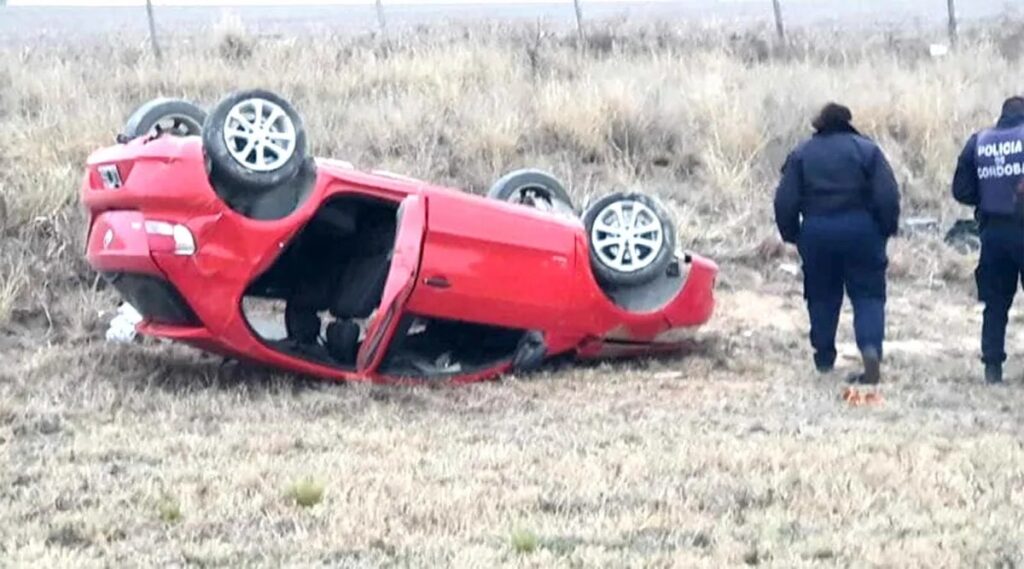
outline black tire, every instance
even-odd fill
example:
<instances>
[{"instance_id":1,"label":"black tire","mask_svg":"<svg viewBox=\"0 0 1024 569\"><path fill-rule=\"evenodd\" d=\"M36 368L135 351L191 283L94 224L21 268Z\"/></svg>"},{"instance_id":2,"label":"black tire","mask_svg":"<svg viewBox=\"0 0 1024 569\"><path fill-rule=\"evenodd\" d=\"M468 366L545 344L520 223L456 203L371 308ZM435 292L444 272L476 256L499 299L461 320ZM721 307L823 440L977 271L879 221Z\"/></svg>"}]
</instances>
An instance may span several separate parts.
<instances>
[{"instance_id":1,"label":"black tire","mask_svg":"<svg viewBox=\"0 0 1024 569\"><path fill-rule=\"evenodd\" d=\"M203 109L185 100L166 98L157 98L146 103L134 111L127 120L118 139L124 142L141 136L154 135L164 132L177 136L197 136L201 134L207 114Z\"/></svg>"},{"instance_id":2,"label":"black tire","mask_svg":"<svg viewBox=\"0 0 1024 569\"><path fill-rule=\"evenodd\" d=\"M260 191L284 186L298 174L307 160L308 153L306 132L301 117L292 105L279 95L263 90L244 90L227 95L214 108L207 118L202 131L204 149L208 158L211 179L215 185L222 184L232 188L236 191ZM225 133L229 115L238 106L253 103L263 108L267 102L278 107L284 113L273 122L287 127L294 136L290 153L284 157L272 150L268 154L264 146L253 147L244 158L253 158L252 164L247 165L234 156L245 151L248 146L240 145L241 139L233 138L231 147ZM261 154L265 161L269 155L280 164L260 166L257 162ZM264 138L262 144L269 145L270 138ZM246 116L246 120L255 120L255 111L252 118ZM270 117L261 116L260 121Z\"/></svg>"},{"instance_id":3,"label":"black tire","mask_svg":"<svg viewBox=\"0 0 1024 569\"><path fill-rule=\"evenodd\" d=\"M510 172L495 182L488 191L487 197L492 199L525 205L545 210L575 214L575 208L569 195L560 181L552 175L537 169L521 169Z\"/></svg>"},{"instance_id":4,"label":"black tire","mask_svg":"<svg viewBox=\"0 0 1024 569\"><path fill-rule=\"evenodd\" d=\"M662 204L655 198L646 194L617 192L603 197L590 205L583 217L588 239L588 246L593 273L600 283L618 288L636 286L648 283L665 273L675 254L676 236L675 226ZM613 251L609 247L623 247L619 245L611 244L603 247L603 253L598 251L598 246L595 242L595 237L612 233L594 229L599 219L615 215L615 209L608 209L618 202L624 202L624 206L631 211L634 221L638 215L652 222L656 222L661 232L660 244L656 250L651 246L640 244L635 249L641 253L635 267L621 266L631 263L628 251L620 266L615 266L610 260L606 261L610 254L618 254L618 248ZM646 240L654 241L653 230L637 235Z\"/></svg>"}]
</instances>

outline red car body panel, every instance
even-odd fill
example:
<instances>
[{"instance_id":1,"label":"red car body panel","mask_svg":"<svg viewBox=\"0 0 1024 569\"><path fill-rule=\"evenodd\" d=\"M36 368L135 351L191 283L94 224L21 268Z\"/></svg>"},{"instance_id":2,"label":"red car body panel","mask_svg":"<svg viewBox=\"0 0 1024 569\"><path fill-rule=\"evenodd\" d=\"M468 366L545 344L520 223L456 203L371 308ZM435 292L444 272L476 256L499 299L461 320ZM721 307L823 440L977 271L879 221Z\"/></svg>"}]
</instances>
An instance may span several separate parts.
<instances>
[{"instance_id":1,"label":"red car body panel","mask_svg":"<svg viewBox=\"0 0 1024 569\"><path fill-rule=\"evenodd\" d=\"M266 221L249 219L229 208L209 185L200 138L163 136L153 139L142 138L96 151L89 159L81 197L91 216L86 257L98 272L149 275L169 282L195 314L195 324L170 326L147 318L137 328L143 334L177 340L212 352L324 378L389 382L404 381L377 372L401 316L405 313L542 332L548 355L571 353L583 358L631 356L676 350L681 344L678 333L705 323L712 316L717 265L703 257L689 255L684 285L663 307L639 313L619 308L600 287L592 274L586 234L581 221L383 173L365 173L332 161L319 161L314 188L296 210L281 220ZM242 298L248 286L269 268L328 198L352 193L402 204L403 210L381 303L370 323L353 371L343 370L275 350L254 333L242 311ZM146 221L180 224L188 229L195 241L194 254L176 254L171 243L147 232ZM476 381L506 372L512 364L504 362L450 378L456 382ZM106 188L98 168L116 164L122 182L119 188Z\"/></svg>"},{"instance_id":2,"label":"red car body panel","mask_svg":"<svg viewBox=\"0 0 1024 569\"><path fill-rule=\"evenodd\" d=\"M415 312L424 312L434 316L488 323L510 328L533 329L556 329L561 326L567 308L571 305L572 279L576 267L575 234L579 232L579 224L521 206L483 199L460 191L428 191L430 217L421 266L424 279L439 279L448 283L448 288L418 287L410 299L409 308Z\"/></svg>"}]
</instances>

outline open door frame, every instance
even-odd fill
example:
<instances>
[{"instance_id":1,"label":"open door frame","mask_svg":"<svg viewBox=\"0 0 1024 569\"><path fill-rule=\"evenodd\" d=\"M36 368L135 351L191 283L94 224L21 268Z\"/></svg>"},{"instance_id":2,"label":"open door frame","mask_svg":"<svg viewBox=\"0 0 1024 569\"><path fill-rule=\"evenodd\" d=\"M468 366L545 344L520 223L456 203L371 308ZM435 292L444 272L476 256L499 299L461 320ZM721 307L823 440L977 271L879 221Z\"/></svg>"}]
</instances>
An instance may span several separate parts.
<instances>
[{"instance_id":1,"label":"open door frame","mask_svg":"<svg viewBox=\"0 0 1024 569\"><path fill-rule=\"evenodd\" d=\"M395 241L391 263L380 304L367 328L366 336L359 350L356 361L356 369L362 373L370 372L378 367L400 321L405 303L415 286L420 266L423 241L426 229L427 204L425 198L419 195L412 195L405 198L400 205L397 214Z\"/></svg>"}]
</instances>

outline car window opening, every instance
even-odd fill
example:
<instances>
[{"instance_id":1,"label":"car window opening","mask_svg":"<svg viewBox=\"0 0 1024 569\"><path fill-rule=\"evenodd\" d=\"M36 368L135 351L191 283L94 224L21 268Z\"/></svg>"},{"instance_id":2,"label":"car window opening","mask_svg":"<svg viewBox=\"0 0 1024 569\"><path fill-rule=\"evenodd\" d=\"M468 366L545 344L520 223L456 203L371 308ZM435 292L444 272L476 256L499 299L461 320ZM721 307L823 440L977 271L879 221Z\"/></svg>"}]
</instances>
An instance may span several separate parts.
<instances>
[{"instance_id":1,"label":"car window opening","mask_svg":"<svg viewBox=\"0 0 1024 569\"><path fill-rule=\"evenodd\" d=\"M407 314L401 320L380 368L382 374L392 377L444 378L453 375L471 373L489 368L511 360L525 331L487 325Z\"/></svg>"},{"instance_id":2,"label":"car window opening","mask_svg":"<svg viewBox=\"0 0 1024 569\"><path fill-rule=\"evenodd\" d=\"M243 310L251 328L268 345L292 356L343 369L354 369L359 347L365 339L367 326L378 308L390 267L397 223L398 203L359 196L346 195L326 202L268 270L251 284L246 293Z\"/></svg>"}]
</instances>

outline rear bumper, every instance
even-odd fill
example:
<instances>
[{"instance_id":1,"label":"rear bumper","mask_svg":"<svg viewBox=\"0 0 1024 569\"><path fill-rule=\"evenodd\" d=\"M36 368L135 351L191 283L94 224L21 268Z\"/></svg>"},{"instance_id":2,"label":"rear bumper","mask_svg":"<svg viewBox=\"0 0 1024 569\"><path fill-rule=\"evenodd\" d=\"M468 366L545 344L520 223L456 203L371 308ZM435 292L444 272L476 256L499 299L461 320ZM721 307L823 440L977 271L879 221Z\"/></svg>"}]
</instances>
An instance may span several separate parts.
<instances>
[{"instance_id":1,"label":"rear bumper","mask_svg":"<svg viewBox=\"0 0 1024 569\"><path fill-rule=\"evenodd\" d=\"M148 321L170 326L189 327L201 326L199 319L177 289L170 283L153 258L150 248L143 215L135 211L112 211L99 214L92 224L87 242L86 256L91 266L102 274L105 280L110 284Z\"/></svg>"},{"instance_id":2,"label":"rear bumper","mask_svg":"<svg viewBox=\"0 0 1024 569\"><path fill-rule=\"evenodd\" d=\"M127 273L103 273L103 277L141 314L146 321L169 326L186 327L200 327L200 321L175 287L165 279L150 275Z\"/></svg>"},{"instance_id":3,"label":"rear bumper","mask_svg":"<svg viewBox=\"0 0 1024 569\"><path fill-rule=\"evenodd\" d=\"M92 267L102 273L127 273L164 277L152 257L144 225L145 220L141 212L133 211L111 211L99 214L92 223L87 241L86 257Z\"/></svg>"}]
</instances>

